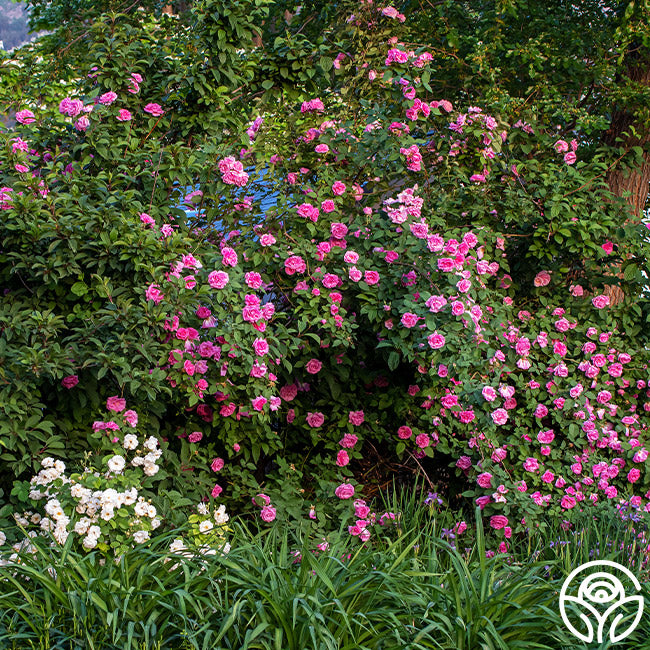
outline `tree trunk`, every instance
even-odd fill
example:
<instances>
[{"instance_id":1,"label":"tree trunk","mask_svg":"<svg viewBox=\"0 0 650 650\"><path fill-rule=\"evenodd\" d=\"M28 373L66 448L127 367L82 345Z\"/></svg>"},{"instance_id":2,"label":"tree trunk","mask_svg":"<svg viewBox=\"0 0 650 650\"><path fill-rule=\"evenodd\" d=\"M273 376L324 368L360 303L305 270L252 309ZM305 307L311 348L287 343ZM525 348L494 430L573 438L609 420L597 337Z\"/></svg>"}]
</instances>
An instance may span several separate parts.
<instances>
[{"instance_id":1,"label":"tree trunk","mask_svg":"<svg viewBox=\"0 0 650 650\"><path fill-rule=\"evenodd\" d=\"M626 201L630 208L630 221L638 221L642 218L650 187L650 153L644 150L642 163L636 168L613 168L607 176L607 182L611 191ZM610 127L604 137L604 142L612 146L621 146L628 150L636 146L644 147L650 144L650 129L639 123L632 111L620 106L613 109ZM640 57L637 50L629 51L626 57L626 75L632 84L650 87L650 59L646 53ZM624 294L619 285L607 285L604 292L610 299L610 304L619 304L624 298ZM632 126L637 132L637 136L625 135ZM622 138L624 142L617 142L617 138Z\"/></svg>"}]
</instances>

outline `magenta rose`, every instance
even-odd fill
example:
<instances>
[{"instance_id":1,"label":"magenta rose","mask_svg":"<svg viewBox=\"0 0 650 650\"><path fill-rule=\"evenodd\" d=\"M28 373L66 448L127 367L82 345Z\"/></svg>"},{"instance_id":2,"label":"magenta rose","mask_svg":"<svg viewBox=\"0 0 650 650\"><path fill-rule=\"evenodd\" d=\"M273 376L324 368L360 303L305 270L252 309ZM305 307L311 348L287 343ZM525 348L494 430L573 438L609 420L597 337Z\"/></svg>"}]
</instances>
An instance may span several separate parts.
<instances>
[{"instance_id":1,"label":"magenta rose","mask_svg":"<svg viewBox=\"0 0 650 650\"><path fill-rule=\"evenodd\" d=\"M72 375L62 378L61 385L67 389L71 389L79 383L78 375Z\"/></svg>"},{"instance_id":2,"label":"magenta rose","mask_svg":"<svg viewBox=\"0 0 650 650\"><path fill-rule=\"evenodd\" d=\"M503 528L508 525L508 518L504 516L500 515L495 515L490 518L490 525L493 529L498 530Z\"/></svg>"},{"instance_id":3,"label":"magenta rose","mask_svg":"<svg viewBox=\"0 0 650 650\"><path fill-rule=\"evenodd\" d=\"M126 400L122 398L116 396L112 396L107 399L106 408L111 411L117 412L121 412L125 408L126 404Z\"/></svg>"},{"instance_id":4,"label":"magenta rose","mask_svg":"<svg viewBox=\"0 0 650 650\"><path fill-rule=\"evenodd\" d=\"M338 498L343 499L349 499L354 495L355 489L353 485L344 483L340 485L335 489L335 494Z\"/></svg>"},{"instance_id":5,"label":"magenta rose","mask_svg":"<svg viewBox=\"0 0 650 650\"><path fill-rule=\"evenodd\" d=\"M308 412L306 419L307 423L313 428L319 428L324 422L324 415L320 412L312 413Z\"/></svg>"},{"instance_id":6,"label":"magenta rose","mask_svg":"<svg viewBox=\"0 0 650 650\"><path fill-rule=\"evenodd\" d=\"M276 509L268 504L267 506L263 507L260 513L260 516L262 520L268 523L272 522L276 517Z\"/></svg>"}]
</instances>

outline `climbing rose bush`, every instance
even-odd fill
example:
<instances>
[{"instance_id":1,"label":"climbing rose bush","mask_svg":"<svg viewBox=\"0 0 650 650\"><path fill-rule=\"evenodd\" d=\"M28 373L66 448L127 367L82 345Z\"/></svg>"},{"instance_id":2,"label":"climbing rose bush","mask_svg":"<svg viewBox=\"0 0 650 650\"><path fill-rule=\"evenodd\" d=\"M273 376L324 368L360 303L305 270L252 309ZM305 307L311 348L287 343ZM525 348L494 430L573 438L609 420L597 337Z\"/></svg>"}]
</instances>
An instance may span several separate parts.
<instances>
[{"instance_id":1,"label":"climbing rose bush","mask_svg":"<svg viewBox=\"0 0 650 650\"><path fill-rule=\"evenodd\" d=\"M77 454L90 444L79 424L111 392L133 401L164 443L157 486L162 510L206 500L254 505L262 522L309 516L321 530L332 513L364 522L358 511L368 467L396 461L432 473L451 466L458 489L482 509L492 529L507 539L546 510L569 520L571 513L607 499L650 511L646 465L649 419L648 354L641 309L635 303L611 307L604 288L618 281L629 296L641 299L649 236L644 226L625 222L624 209L602 185L604 166L579 138L561 145L550 126L522 120L512 124L488 107L453 105L432 88L431 55L425 50L411 51L395 39L379 41L362 95L349 94L343 105L334 93L302 97L292 110L251 114L248 128L218 142L168 143L164 138L174 112L162 99L132 92L134 77L84 79L56 111L44 106L22 114L14 131L3 133L2 207L8 239L3 250L6 312L25 310L35 299L25 284L27 242L32 237L51 266L37 265L29 278L44 285L52 309L29 318L48 334L46 347L29 356L30 329L18 329L19 344L11 354L10 372L22 382L25 417L45 440L53 425L46 393L53 386L77 410L66 425ZM80 223L63 221L64 230L79 241L88 270L79 265L71 245L72 270L58 257L64 208L77 211ZM27 435L18 433L13 467L22 472L29 456ZM343 83L361 73L352 56L336 69ZM357 523L349 533L367 542L371 528ZM200 509L192 523L205 526L215 518ZM64 295L70 303L64 317L54 314ZM121 461L114 455L105 460L115 474ZM136 539L124 532L119 545ZM86 206L78 209L83 184Z\"/></svg>"}]
</instances>

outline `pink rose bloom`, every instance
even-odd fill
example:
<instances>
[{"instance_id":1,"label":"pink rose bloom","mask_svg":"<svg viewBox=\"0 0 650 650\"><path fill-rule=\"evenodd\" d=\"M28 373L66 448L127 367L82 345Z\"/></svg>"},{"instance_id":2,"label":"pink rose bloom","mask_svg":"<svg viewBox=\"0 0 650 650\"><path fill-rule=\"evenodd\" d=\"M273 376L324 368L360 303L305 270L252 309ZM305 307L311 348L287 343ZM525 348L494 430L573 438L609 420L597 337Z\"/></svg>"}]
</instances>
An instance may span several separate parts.
<instances>
[{"instance_id":1,"label":"pink rose bloom","mask_svg":"<svg viewBox=\"0 0 650 650\"><path fill-rule=\"evenodd\" d=\"M539 468L539 464L538 460L534 458L529 457L524 461L523 466L524 470L531 472L536 472Z\"/></svg>"},{"instance_id":2,"label":"pink rose bloom","mask_svg":"<svg viewBox=\"0 0 650 650\"><path fill-rule=\"evenodd\" d=\"M330 199L326 199L328 200L324 200L321 204L321 209L322 209L324 213L330 213L334 211L336 209L334 201Z\"/></svg>"},{"instance_id":3,"label":"pink rose bloom","mask_svg":"<svg viewBox=\"0 0 650 650\"><path fill-rule=\"evenodd\" d=\"M415 442L418 447L422 449L428 447L430 443L430 441L429 437L426 433L422 433L422 434L417 435L415 439Z\"/></svg>"},{"instance_id":4,"label":"pink rose bloom","mask_svg":"<svg viewBox=\"0 0 650 650\"><path fill-rule=\"evenodd\" d=\"M547 469L541 477L541 480L546 483L551 483L553 482L555 478L554 474L550 471L548 470Z\"/></svg>"},{"instance_id":5,"label":"pink rose bloom","mask_svg":"<svg viewBox=\"0 0 650 650\"><path fill-rule=\"evenodd\" d=\"M107 399L106 408L111 411L118 412L123 411L126 405L126 400L122 398L116 396L112 396Z\"/></svg>"},{"instance_id":6,"label":"pink rose bloom","mask_svg":"<svg viewBox=\"0 0 650 650\"><path fill-rule=\"evenodd\" d=\"M490 502L491 498L488 494L484 496L478 497L475 501L475 502L479 507L482 511L484 509L486 505Z\"/></svg>"},{"instance_id":7,"label":"pink rose bloom","mask_svg":"<svg viewBox=\"0 0 650 650\"><path fill-rule=\"evenodd\" d=\"M204 433L200 432L193 432L188 436L188 440L190 443L194 443L199 442L202 438Z\"/></svg>"},{"instance_id":8,"label":"pink rose bloom","mask_svg":"<svg viewBox=\"0 0 650 650\"><path fill-rule=\"evenodd\" d=\"M339 239L343 239L347 235L348 231L348 227L344 224L340 222L336 222L331 224L331 233L334 238Z\"/></svg>"},{"instance_id":9,"label":"pink rose bloom","mask_svg":"<svg viewBox=\"0 0 650 650\"><path fill-rule=\"evenodd\" d=\"M124 109L120 109L118 113L117 120L120 121L129 121L132 119L132 115L128 110Z\"/></svg>"},{"instance_id":10,"label":"pink rose bloom","mask_svg":"<svg viewBox=\"0 0 650 650\"><path fill-rule=\"evenodd\" d=\"M123 416L128 425L135 429L138 423L138 417L137 413L133 410L128 410L124 412Z\"/></svg>"},{"instance_id":11,"label":"pink rose bloom","mask_svg":"<svg viewBox=\"0 0 650 650\"><path fill-rule=\"evenodd\" d=\"M551 279L550 273L546 271L542 271L538 273L534 279L534 287L541 287L545 286L549 284Z\"/></svg>"},{"instance_id":12,"label":"pink rose bloom","mask_svg":"<svg viewBox=\"0 0 650 650\"><path fill-rule=\"evenodd\" d=\"M260 238L260 245L264 247L270 246L277 242L273 235L266 233L268 234L263 234Z\"/></svg>"},{"instance_id":13,"label":"pink rose bloom","mask_svg":"<svg viewBox=\"0 0 650 650\"><path fill-rule=\"evenodd\" d=\"M268 343L266 339L260 338L256 338L253 343L253 347L257 356L264 356L269 353L269 347Z\"/></svg>"},{"instance_id":14,"label":"pink rose bloom","mask_svg":"<svg viewBox=\"0 0 650 650\"><path fill-rule=\"evenodd\" d=\"M639 470L640 469L634 468L628 472L627 476L627 480L632 483L638 481L641 475L641 474Z\"/></svg>"},{"instance_id":15,"label":"pink rose bloom","mask_svg":"<svg viewBox=\"0 0 650 650\"><path fill-rule=\"evenodd\" d=\"M357 435L345 433L343 437L339 442L340 446L347 448L353 448L358 441Z\"/></svg>"},{"instance_id":16,"label":"pink rose bloom","mask_svg":"<svg viewBox=\"0 0 650 650\"><path fill-rule=\"evenodd\" d=\"M442 348L445 344L445 337L441 334L435 332L429 336L427 340L429 345L433 349L438 349Z\"/></svg>"},{"instance_id":17,"label":"pink rose bloom","mask_svg":"<svg viewBox=\"0 0 650 650\"><path fill-rule=\"evenodd\" d=\"M470 457L466 456L462 456L456 461L456 466L463 470L465 470L469 469L472 465L472 461Z\"/></svg>"},{"instance_id":18,"label":"pink rose bloom","mask_svg":"<svg viewBox=\"0 0 650 650\"><path fill-rule=\"evenodd\" d=\"M609 305L610 301L609 297L605 295L600 295L592 298L592 304L598 309L602 309Z\"/></svg>"},{"instance_id":19,"label":"pink rose bloom","mask_svg":"<svg viewBox=\"0 0 650 650\"><path fill-rule=\"evenodd\" d=\"M310 359L306 365L305 370L310 374L317 374L321 370L323 363L316 359Z\"/></svg>"},{"instance_id":20,"label":"pink rose bloom","mask_svg":"<svg viewBox=\"0 0 650 650\"><path fill-rule=\"evenodd\" d=\"M502 529L508 525L508 518L504 516L500 515L495 515L490 518L490 525L493 529L497 530Z\"/></svg>"},{"instance_id":21,"label":"pink rose bloom","mask_svg":"<svg viewBox=\"0 0 650 650\"><path fill-rule=\"evenodd\" d=\"M347 251L344 255L344 260L346 263L355 264L358 262L359 258L359 254L353 251Z\"/></svg>"},{"instance_id":22,"label":"pink rose bloom","mask_svg":"<svg viewBox=\"0 0 650 650\"><path fill-rule=\"evenodd\" d=\"M335 494L338 498L343 499L348 499L352 497L355 493L355 489L353 485L345 483L340 484L335 490Z\"/></svg>"},{"instance_id":23,"label":"pink rose bloom","mask_svg":"<svg viewBox=\"0 0 650 650\"><path fill-rule=\"evenodd\" d=\"M491 386L485 386L482 390L482 396L486 401L491 402L495 400L497 396L496 390Z\"/></svg>"},{"instance_id":24,"label":"pink rose bloom","mask_svg":"<svg viewBox=\"0 0 650 650\"><path fill-rule=\"evenodd\" d=\"M501 425L505 424L508 419L508 414L505 409L499 408L491 413L491 417L496 425Z\"/></svg>"},{"instance_id":25,"label":"pink rose bloom","mask_svg":"<svg viewBox=\"0 0 650 650\"><path fill-rule=\"evenodd\" d=\"M262 396L257 396L259 397L254 398L251 400L253 408L257 411L262 411L264 406L267 403L268 399Z\"/></svg>"},{"instance_id":26,"label":"pink rose bloom","mask_svg":"<svg viewBox=\"0 0 650 650\"><path fill-rule=\"evenodd\" d=\"M544 417L548 414L548 409L545 405L541 404L538 404L535 410L534 415L536 418L540 418L540 419Z\"/></svg>"},{"instance_id":27,"label":"pink rose bloom","mask_svg":"<svg viewBox=\"0 0 650 650\"><path fill-rule=\"evenodd\" d=\"M577 158L575 153L572 151L570 151L566 153L564 157L564 161L567 165L571 165L575 163Z\"/></svg>"},{"instance_id":28,"label":"pink rose bloom","mask_svg":"<svg viewBox=\"0 0 650 650\"><path fill-rule=\"evenodd\" d=\"M364 423L365 416L363 410L359 411L349 411L349 422L354 425L358 426Z\"/></svg>"},{"instance_id":29,"label":"pink rose bloom","mask_svg":"<svg viewBox=\"0 0 650 650\"><path fill-rule=\"evenodd\" d=\"M215 485L211 492L211 497L216 498L222 493L223 489L219 484L215 484Z\"/></svg>"},{"instance_id":30,"label":"pink rose bloom","mask_svg":"<svg viewBox=\"0 0 650 650\"><path fill-rule=\"evenodd\" d=\"M417 315L409 312L407 312L402 315L401 320L402 325L407 328L411 328L417 325L419 318Z\"/></svg>"},{"instance_id":31,"label":"pink rose bloom","mask_svg":"<svg viewBox=\"0 0 650 650\"><path fill-rule=\"evenodd\" d=\"M378 272L374 271L365 271L364 277L367 284L372 285L376 284L378 283L380 278Z\"/></svg>"},{"instance_id":32,"label":"pink rose bloom","mask_svg":"<svg viewBox=\"0 0 650 650\"><path fill-rule=\"evenodd\" d=\"M346 190L346 185L340 181L336 181L332 186L332 190L335 195L342 195Z\"/></svg>"},{"instance_id":33,"label":"pink rose bloom","mask_svg":"<svg viewBox=\"0 0 650 650\"><path fill-rule=\"evenodd\" d=\"M477 479L477 483L480 487L485 488L492 488L492 474L488 472L485 472L478 475Z\"/></svg>"},{"instance_id":34,"label":"pink rose bloom","mask_svg":"<svg viewBox=\"0 0 650 650\"><path fill-rule=\"evenodd\" d=\"M210 286L214 288L223 289L228 283L229 279L229 275L224 271L212 271L208 276L208 282Z\"/></svg>"},{"instance_id":35,"label":"pink rose bloom","mask_svg":"<svg viewBox=\"0 0 650 650\"><path fill-rule=\"evenodd\" d=\"M537 436L538 441L544 444L548 444L553 441L555 436L553 430L547 430L545 431L540 431Z\"/></svg>"},{"instance_id":36,"label":"pink rose bloom","mask_svg":"<svg viewBox=\"0 0 650 650\"><path fill-rule=\"evenodd\" d=\"M268 505L263 507L260 513L260 516L263 521L269 523L275 520L276 516L276 509L272 506Z\"/></svg>"},{"instance_id":37,"label":"pink rose bloom","mask_svg":"<svg viewBox=\"0 0 650 650\"><path fill-rule=\"evenodd\" d=\"M313 413L309 411L306 417L306 420L310 427L315 428L319 428L324 422L324 415L320 412Z\"/></svg>"},{"instance_id":38,"label":"pink rose bloom","mask_svg":"<svg viewBox=\"0 0 650 650\"><path fill-rule=\"evenodd\" d=\"M350 461L349 456L347 451L343 450L339 450L337 457L336 464L341 467L346 466Z\"/></svg>"},{"instance_id":39,"label":"pink rose bloom","mask_svg":"<svg viewBox=\"0 0 650 650\"><path fill-rule=\"evenodd\" d=\"M99 102L104 105L109 105L113 103L117 98L117 94L113 91L109 91L109 92L102 94L99 98Z\"/></svg>"},{"instance_id":40,"label":"pink rose bloom","mask_svg":"<svg viewBox=\"0 0 650 650\"><path fill-rule=\"evenodd\" d=\"M404 425L405 426L400 426L397 433L398 433L398 437L401 439L407 439L411 437L412 433L412 429L408 426Z\"/></svg>"},{"instance_id":41,"label":"pink rose bloom","mask_svg":"<svg viewBox=\"0 0 650 650\"><path fill-rule=\"evenodd\" d=\"M23 124L29 124L35 122L35 117L33 112L27 109L22 110L17 112L15 118L18 123Z\"/></svg>"},{"instance_id":42,"label":"pink rose bloom","mask_svg":"<svg viewBox=\"0 0 650 650\"><path fill-rule=\"evenodd\" d=\"M573 497L566 495L561 498L560 504L563 509L571 509L575 506L577 502L576 501Z\"/></svg>"},{"instance_id":43,"label":"pink rose bloom","mask_svg":"<svg viewBox=\"0 0 650 650\"><path fill-rule=\"evenodd\" d=\"M564 153L568 151L569 150L569 146L567 142L563 140L559 140L554 144L555 150L559 153Z\"/></svg>"},{"instance_id":44,"label":"pink rose bloom","mask_svg":"<svg viewBox=\"0 0 650 650\"><path fill-rule=\"evenodd\" d=\"M306 269L306 264L303 259L299 256L291 256L285 260L284 264L287 275L292 275L297 272L300 273L304 273Z\"/></svg>"},{"instance_id":45,"label":"pink rose bloom","mask_svg":"<svg viewBox=\"0 0 650 650\"><path fill-rule=\"evenodd\" d=\"M224 265L233 267L237 265L238 259L236 252L230 247L225 246L221 251L222 255L222 262Z\"/></svg>"},{"instance_id":46,"label":"pink rose bloom","mask_svg":"<svg viewBox=\"0 0 650 650\"><path fill-rule=\"evenodd\" d=\"M156 103L150 103L145 106L143 110L148 113L152 115L157 117L163 115L164 111L160 105Z\"/></svg>"},{"instance_id":47,"label":"pink rose bloom","mask_svg":"<svg viewBox=\"0 0 650 650\"><path fill-rule=\"evenodd\" d=\"M224 466L224 460L220 458L216 458L212 461L211 466L211 470L215 472L217 472L221 470Z\"/></svg>"},{"instance_id":48,"label":"pink rose bloom","mask_svg":"<svg viewBox=\"0 0 650 650\"><path fill-rule=\"evenodd\" d=\"M79 383L78 375L72 375L62 378L61 385L67 389L71 389Z\"/></svg>"}]
</instances>

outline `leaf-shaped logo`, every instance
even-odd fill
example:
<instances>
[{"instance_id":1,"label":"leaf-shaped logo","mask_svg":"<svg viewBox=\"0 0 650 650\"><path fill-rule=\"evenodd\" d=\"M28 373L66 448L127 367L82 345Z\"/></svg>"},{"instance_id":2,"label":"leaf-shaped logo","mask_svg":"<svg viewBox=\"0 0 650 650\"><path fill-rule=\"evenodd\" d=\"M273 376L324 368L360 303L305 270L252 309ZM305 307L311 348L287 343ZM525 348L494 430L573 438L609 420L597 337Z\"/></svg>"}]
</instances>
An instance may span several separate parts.
<instances>
[{"instance_id":1,"label":"leaf-shaped logo","mask_svg":"<svg viewBox=\"0 0 650 650\"><path fill-rule=\"evenodd\" d=\"M585 570L608 566L624 574L633 584L636 590L640 591L640 584L634 575L625 567L615 562L604 560L598 560L583 564L569 574L563 584L560 594L560 614L569 631L582 641L589 643L595 640L601 644L609 631L609 639L614 643L623 639L630 635L639 623L643 612L644 601L641 595L626 596L622 581L613 572L605 571L589 572ZM567 604L572 604L572 609L578 611L580 618L586 627L586 632L578 630L568 617ZM566 594L575 577L584 572L586 574L580 581L576 596ZM629 624L621 625L631 616L629 609L635 615Z\"/></svg>"}]
</instances>

